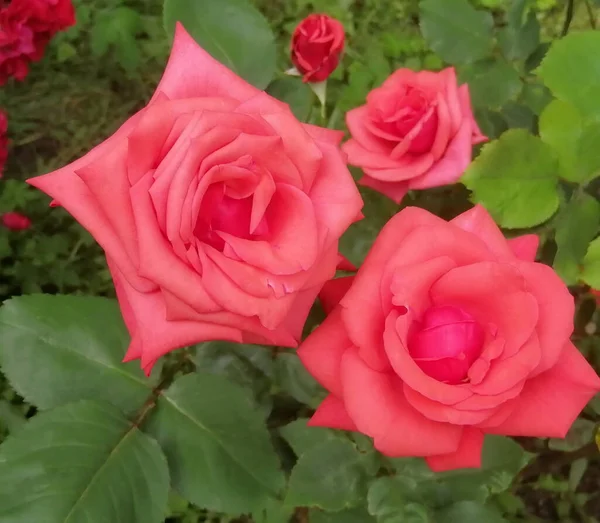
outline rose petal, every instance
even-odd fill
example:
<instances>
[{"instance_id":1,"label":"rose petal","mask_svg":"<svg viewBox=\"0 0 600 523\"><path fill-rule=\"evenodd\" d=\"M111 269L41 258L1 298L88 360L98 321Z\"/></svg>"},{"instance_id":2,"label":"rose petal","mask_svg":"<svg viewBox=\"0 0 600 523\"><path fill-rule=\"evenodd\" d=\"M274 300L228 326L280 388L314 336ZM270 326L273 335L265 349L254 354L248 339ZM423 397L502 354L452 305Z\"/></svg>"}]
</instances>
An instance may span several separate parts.
<instances>
[{"instance_id":1,"label":"rose petal","mask_svg":"<svg viewBox=\"0 0 600 523\"><path fill-rule=\"evenodd\" d=\"M402 389L394 385L393 376L387 373L381 373L373 370L363 362L355 349L350 349L343 355L342 364L343 398L348 413L360 431L374 438L375 447L384 454L390 456L429 456L457 451L462 431L462 427L434 422L422 416L407 403L402 394Z\"/></svg>"},{"instance_id":2,"label":"rose petal","mask_svg":"<svg viewBox=\"0 0 600 523\"><path fill-rule=\"evenodd\" d=\"M327 427L350 431L356 431L356 427L346 410L342 401L332 394L329 394L319 406L309 421L307 426L316 427Z\"/></svg>"},{"instance_id":3,"label":"rose petal","mask_svg":"<svg viewBox=\"0 0 600 523\"><path fill-rule=\"evenodd\" d=\"M368 187L383 194L399 204L409 190L407 181L401 182L384 182L365 176L359 180L358 184L362 186Z\"/></svg>"},{"instance_id":4,"label":"rose petal","mask_svg":"<svg viewBox=\"0 0 600 523\"><path fill-rule=\"evenodd\" d=\"M552 437L565 437L572 424L589 401L600 389L600 380L592 368L574 345L569 341L564 346L555 365L550 369L527 382L521 394L514 402L514 411L504 422L493 428L487 430L493 433L517 436Z\"/></svg>"},{"instance_id":5,"label":"rose petal","mask_svg":"<svg viewBox=\"0 0 600 523\"><path fill-rule=\"evenodd\" d=\"M353 276L346 277L336 278L325 283L319 295L319 299L326 314L330 314L350 288L355 277Z\"/></svg>"},{"instance_id":6,"label":"rose petal","mask_svg":"<svg viewBox=\"0 0 600 523\"><path fill-rule=\"evenodd\" d=\"M527 234L529 235L524 235L514 238L508 240L508 244L514 255L521 260L533 262L535 260L539 244L539 237L534 234Z\"/></svg>"},{"instance_id":7,"label":"rose petal","mask_svg":"<svg viewBox=\"0 0 600 523\"><path fill-rule=\"evenodd\" d=\"M366 121L370 118L368 112L367 106L362 106L346 112L346 122L352 138L358 142L361 146L370 151L387 155L391 152L392 148L386 141L372 135L366 125Z\"/></svg>"},{"instance_id":8,"label":"rose petal","mask_svg":"<svg viewBox=\"0 0 600 523\"><path fill-rule=\"evenodd\" d=\"M427 463L434 472L440 472L454 469L467 468L481 468L482 452L484 440L484 435L482 431L472 428L465 428L462 435L458 448L455 452L444 455L433 456L426 458Z\"/></svg>"}]
</instances>

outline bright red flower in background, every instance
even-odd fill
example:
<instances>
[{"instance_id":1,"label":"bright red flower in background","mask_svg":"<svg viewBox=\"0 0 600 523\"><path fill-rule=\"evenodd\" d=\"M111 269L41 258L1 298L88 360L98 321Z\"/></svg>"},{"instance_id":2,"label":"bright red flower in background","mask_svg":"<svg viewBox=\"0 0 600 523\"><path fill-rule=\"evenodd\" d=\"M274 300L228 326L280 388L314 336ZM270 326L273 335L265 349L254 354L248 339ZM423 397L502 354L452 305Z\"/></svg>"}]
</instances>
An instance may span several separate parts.
<instances>
[{"instance_id":1,"label":"bright red flower in background","mask_svg":"<svg viewBox=\"0 0 600 523\"><path fill-rule=\"evenodd\" d=\"M4 168L8 155L8 139L7 135L8 125L8 120L5 112L0 109L0 178L2 177Z\"/></svg>"},{"instance_id":2,"label":"bright red flower in background","mask_svg":"<svg viewBox=\"0 0 600 523\"><path fill-rule=\"evenodd\" d=\"M479 466L484 433L515 436L564 437L575 418L600 388L600 379L569 338L573 329L574 301L565 285L550 267L534 262L538 240L533 234L507 241L483 207L476 207L448 222L418 208L407 208L391 219L381 232L356 277L335 279L322 290L328 317L299 348L298 354L308 371L331 392L312 417L310 425L359 431L373 438L376 449L389 456L425 456L432 470Z\"/></svg>"},{"instance_id":3,"label":"bright red flower in background","mask_svg":"<svg viewBox=\"0 0 600 523\"><path fill-rule=\"evenodd\" d=\"M1 220L3 226L11 230L15 231L19 231L27 229L31 226L31 220L26 216L16 212L10 212L2 215Z\"/></svg>"},{"instance_id":4,"label":"bright red flower in background","mask_svg":"<svg viewBox=\"0 0 600 523\"><path fill-rule=\"evenodd\" d=\"M4 84L11 77L22 81L27 75L30 62L39 60L43 57L46 46L56 33L69 27L75 23L75 12L70 0L13 0L4 7L0 8L0 85Z\"/></svg>"},{"instance_id":5,"label":"bright red flower in background","mask_svg":"<svg viewBox=\"0 0 600 523\"><path fill-rule=\"evenodd\" d=\"M430 188L455 183L471 161L472 145L487 140L480 131L474 119L467 85L458 86L454 68L448 68L439 72L422 71L418 73L408 69L398 69L382 85L369 93L365 105L349 111L345 116L352 138L342 146L348 157L348 163L362 168L365 175L359 183L377 190L399 203L408 190Z\"/></svg>"},{"instance_id":6,"label":"bright red flower in background","mask_svg":"<svg viewBox=\"0 0 600 523\"><path fill-rule=\"evenodd\" d=\"M294 31L291 42L291 60L302 75L305 82L318 82L326 80L338 65L344 48L344 27L339 21L324 14L312 14L300 22Z\"/></svg>"},{"instance_id":7,"label":"bright red flower in background","mask_svg":"<svg viewBox=\"0 0 600 523\"><path fill-rule=\"evenodd\" d=\"M106 252L121 308L132 337L126 360L139 358L147 373L160 356L173 349L207 340L225 340L297 347L308 312L323 284L334 275L338 261L338 239L358 215L363 202L338 148L343 133L299 123L286 105L251 86L205 53L178 23L173 50L164 75L150 104L127 121L115 134L78 161L47 175L28 181L50 195L90 231Z\"/></svg>"}]
</instances>

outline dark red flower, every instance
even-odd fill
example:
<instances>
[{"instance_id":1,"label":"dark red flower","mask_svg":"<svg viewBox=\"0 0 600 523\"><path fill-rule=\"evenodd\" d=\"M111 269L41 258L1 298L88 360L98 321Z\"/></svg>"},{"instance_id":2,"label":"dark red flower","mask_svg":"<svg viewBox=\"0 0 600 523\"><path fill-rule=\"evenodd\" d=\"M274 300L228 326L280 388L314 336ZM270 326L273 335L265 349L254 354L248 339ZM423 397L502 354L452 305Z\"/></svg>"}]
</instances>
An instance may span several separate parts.
<instances>
[{"instance_id":1,"label":"dark red flower","mask_svg":"<svg viewBox=\"0 0 600 523\"><path fill-rule=\"evenodd\" d=\"M26 216L16 212L9 212L2 215L1 220L3 226L11 230L15 231L19 231L27 229L31 226L31 220Z\"/></svg>"},{"instance_id":2,"label":"dark red flower","mask_svg":"<svg viewBox=\"0 0 600 523\"><path fill-rule=\"evenodd\" d=\"M302 75L305 82L317 82L324 81L335 69L339 63L340 57L344 47L344 27L339 21L324 14L313 14L304 19L296 28L293 34L291 44L291 60Z\"/></svg>"}]
</instances>

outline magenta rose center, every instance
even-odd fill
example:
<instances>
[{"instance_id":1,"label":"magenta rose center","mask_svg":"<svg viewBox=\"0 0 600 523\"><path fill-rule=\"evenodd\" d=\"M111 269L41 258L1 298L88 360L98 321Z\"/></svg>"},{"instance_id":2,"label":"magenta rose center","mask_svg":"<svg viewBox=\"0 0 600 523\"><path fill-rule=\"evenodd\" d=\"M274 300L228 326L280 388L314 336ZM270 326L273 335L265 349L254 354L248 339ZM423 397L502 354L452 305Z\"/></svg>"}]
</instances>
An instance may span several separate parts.
<instances>
[{"instance_id":1,"label":"magenta rose center","mask_svg":"<svg viewBox=\"0 0 600 523\"><path fill-rule=\"evenodd\" d=\"M408 334L408 349L415 362L426 374L442 382L453 384L457 384L465 381L470 367L481 353L485 337L483 329L472 316L459 307L451 306L435 306L429 308L418 321L414 322Z\"/></svg>"}]
</instances>

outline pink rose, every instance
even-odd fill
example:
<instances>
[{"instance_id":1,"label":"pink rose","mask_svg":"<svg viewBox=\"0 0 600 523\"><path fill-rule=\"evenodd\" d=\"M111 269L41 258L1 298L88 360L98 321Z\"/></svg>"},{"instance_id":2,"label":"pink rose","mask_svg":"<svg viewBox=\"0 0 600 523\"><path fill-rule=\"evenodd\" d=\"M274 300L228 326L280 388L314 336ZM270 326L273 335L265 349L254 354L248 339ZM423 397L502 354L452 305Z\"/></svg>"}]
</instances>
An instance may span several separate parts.
<instances>
[{"instance_id":1,"label":"pink rose","mask_svg":"<svg viewBox=\"0 0 600 523\"><path fill-rule=\"evenodd\" d=\"M480 131L473 117L467 85L458 86L454 68L448 68L437 73L428 71L417 72L407 69L398 69L379 87L368 93L367 104L347 112L346 119L352 138L342 146L348 157L348 163L362 168L365 175L359 183L377 190L399 203L408 190L429 188L455 183L471 161L472 145L487 140Z\"/></svg>"},{"instance_id":2,"label":"pink rose","mask_svg":"<svg viewBox=\"0 0 600 523\"><path fill-rule=\"evenodd\" d=\"M150 104L127 121L112 137L72 164L47 175L29 180L68 210L92 234L105 250L123 314L133 339L125 359L139 359L147 373L160 356L176 348L212 339L296 347L309 310L324 282L333 276L338 262L338 240L362 208L362 200L338 149L341 133L297 122L287 106L251 86L210 57L179 24L167 69Z\"/></svg>"},{"instance_id":3,"label":"pink rose","mask_svg":"<svg viewBox=\"0 0 600 523\"><path fill-rule=\"evenodd\" d=\"M423 456L434 471L479 466L484 433L514 436L564 437L575 418L600 388L600 379L569 338L573 328L574 301L568 290L550 267L534 262L538 240L533 234L506 241L486 210L478 206L447 223L424 210L409 207L392 218L382 231L356 277L333 280L323 291L329 316L303 343L297 352L305 367L331 392L313 416L309 424L358 431L373 438L376 449L389 456Z\"/></svg>"}]
</instances>

